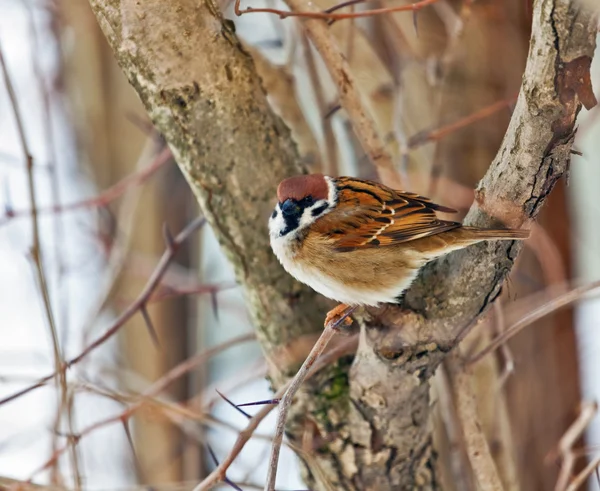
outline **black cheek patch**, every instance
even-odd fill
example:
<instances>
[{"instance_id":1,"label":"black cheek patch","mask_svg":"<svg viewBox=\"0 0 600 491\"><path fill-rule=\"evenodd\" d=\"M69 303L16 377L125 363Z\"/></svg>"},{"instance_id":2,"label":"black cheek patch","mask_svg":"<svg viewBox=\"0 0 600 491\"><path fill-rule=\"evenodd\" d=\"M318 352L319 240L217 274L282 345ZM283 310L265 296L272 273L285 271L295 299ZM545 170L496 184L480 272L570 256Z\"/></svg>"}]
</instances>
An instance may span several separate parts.
<instances>
[{"instance_id":1,"label":"black cheek patch","mask_svg":"<svg viewBox=\"0 0 600 491\"><path fill-rule=\"evenodd\" d=\"M315 217L316 217L323 213L328 207L327 203L322 205L312 210L311 211L312 216Z\"/></svg>"},{"instance_id":2,"label":"black cheek patch","mask_svg":"<svg viewBox=\"0 0 600 491\"><path fill-rule=\"evenodd\" d=\"M298 228L300 221L300 215L295 214L293 215L283 215L286 227L281 233L280 236L284 236Z\"/></svg>"}]
</instances>

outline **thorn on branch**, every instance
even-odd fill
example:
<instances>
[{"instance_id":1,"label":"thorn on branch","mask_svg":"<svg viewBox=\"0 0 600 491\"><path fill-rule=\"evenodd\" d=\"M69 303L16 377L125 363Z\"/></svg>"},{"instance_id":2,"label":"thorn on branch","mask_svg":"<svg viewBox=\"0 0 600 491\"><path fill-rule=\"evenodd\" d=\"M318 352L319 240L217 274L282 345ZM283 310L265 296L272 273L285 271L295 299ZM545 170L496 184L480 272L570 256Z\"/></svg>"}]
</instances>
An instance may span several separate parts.
<instances>
[{"instance_id":1,"label":"thorn on branch","mask_svg":"<svg viewBox=\"0 0 600 491\"><path fill-rule=\"evenodd\" d=\"M328 119L332 117L335 113L341 109L341 105L337 104L336 104L327 111L323 117L323 119L327 120Z\"/></svg>"},{"instance_id":2,"label":"thorn on branch","mask_svg":"<svg viewBox=\"0 0 600 491\"><path fill-rule=\"evenodd\" d=\"M234 408L248 419L251 419L252 416L244 411L229 399L222 393L219 390L215 389L218 395L226 402Z\"/></svg>"},{"instance_id":3,"label":"thorn on branch","mask_svg":"<svg viewBox=\"0 0 600 491\"><path fill-rule=\"evenodd\" d=\"M238 491L243 491L240 487L230 480L227 476L223 476L223 482L224 482L234 489ZM206 445L210 455L213 461L216 466L219 466L219 463L213 450L211 446L207 443Z\"/></svg>"},{"instance_id":4,"label":"thorn on branch","mask_svg":"<svg viewBox=\"0 0 600 491\"><path fill-rule=\"evenodd\" d=\"M280 399L276 398L274 399L270 399L258 401L239 404L236 406L240 407L244 407L260 405L275 405L279 404L280 400Z\"/></svg>"},{"instance_id":5,"label":"thorn on branch","mask_svg":"<svg viewBox=\"0 0 600 491\"><path fill-rule=\"evenodd\" d=\"M217 295L218 291L214 290L210 292L211 302L212 311L214 316L217 321L219 321L219 315L218 300Z\"/></svg>"},{"instance_id":6,"label":"thorn on branch","mask_svg":"<svg viewBox=\"0 0 600 491\"><path fill-rule=\"evenodd\" d=\"M164 223L163 226L162 230L165 243L167 248L169 252L173 252L173 251L175 247L175 242L173 237L166 223Z\"/></svg>"},{"instance_id":7,"label":"thorn on branch","mask_svg":"<svg viewBox=\"0 0 600 491\"><path fill-rule=\"evenodd\" d=\"M122 425L125 432L126 437L130 446L135 465L138 470L141 469L140 459L138 458L131 432L129 425L129 416L124 416L126 417L121 418Z\"/></svg>"},{"instance_id":8,"label":"thorn on branch","mask_svg":"<svg viewBox=\"0 0 600 491\"><path fill-rule=\"evenodd\" d=\"M146 303L142 303L140 307L140 311L145 322L147 329L154 344L157 349L161 348L158 335L155 329L148 311L147 308Z\"/></svg>"}]
</instances>

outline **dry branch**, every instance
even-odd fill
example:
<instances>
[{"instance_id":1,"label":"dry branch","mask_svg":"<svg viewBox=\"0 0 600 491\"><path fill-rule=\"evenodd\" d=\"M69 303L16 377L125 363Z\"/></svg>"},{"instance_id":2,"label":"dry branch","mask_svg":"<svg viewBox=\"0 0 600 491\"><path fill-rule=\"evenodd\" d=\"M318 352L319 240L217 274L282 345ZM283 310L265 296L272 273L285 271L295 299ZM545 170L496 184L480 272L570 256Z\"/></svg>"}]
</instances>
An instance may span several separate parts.
<instances>
[{"instance_id":1,"label":"dry branch","mask_svg":"<svg viewBox=\"0 0 600 491\"><path fill-rule=\"evenodd\" d=\"M51 301L44 265L37 206L36 188L33 169L34 165L33 156L29 148L18 102L4 58L2 47L0 45L0 66L16 124L27 175L29 202L31 210L32 244L30 253L34 264L38 286L44 307L44 311L51 337L54 357L55 373L57 384L60 388L60 395L56 419L57 423L61 420L63 411L66 413L69 431L74 431L72 409L69 403L69 394L65 370L61 369L64 364L63 350L60 344L59 334ZM68 447L70 451L70 463L73 470L75 491L81 490L81 482L79 460L76 446L73 441L68 441Z\"/></svg>"},{"instance_id":2,"label":"dry branch","mask_svg":"<svg viewBox=\"0 0 600 491\"><path fill-rule=\"evenodd\" d=\"M462 436L473 472L479 488L483 491L502 491L503 487L495 464L478 416L475 396L472 381L472 375L464 365L459 353L455 352L448 357L448 365L450 369L453 391L456 407L457 419L459 423Z\"/></svg>"},{"instance_id":3,"label":"dry branch","mask_svg":"<svg viewBox=\"0 0 600 491\"><path fill-rule=\"evenodd\" d=\"M331 31L324 20L317 19L306 19L303 24L308 36L321 56L338 90L338 95L341 106L347 113L356 135L363 149L370 160L376 167L381 180L387 184L398 189L402 189L402 185L399 175L394 166L393 160L383 141L383 136L379 134L375 121L365 105L355 77L351 70L348 62ZM307 11L317 11L316 7L306 0L287 0L288 5L294 12Z\"/></svg>"},{"instance_id":4,"label":"dry branch","mask_svg":"<svg viewBox=\"0 0 600 491\"><path fill-rule=\"evenodd\" d=\"M112 186L95 196L71 203L65 204L57 204L47 207L38 207L34 210L36 215L45 214L58 214L70 211L100 207L105 206L123 195L128 190L132 187L140 185L171 160L172 155L169 149L165 148L149 163L147 167L124 178ZM4 225L9 221L16 218L31 216L33 218L33 209L23 210L15 210L9 209L0 220L0 226Z\"/></svg>"},{"instance_id":5,"label":"dry branch","mask_svg":"<svg viewBox=\"0 0 600 491\"><path fill-rule=\"evenodd\" d=\"M65 374L68 368L80 362L92 352L112 338L135 314L139 312L146 317L147 315L146 308L177 252L183 244L190 236L204 225L206 219L198 217L185 227L177 236L170 239L166 249L141 292L137 297L113 322L101 335L85 346L79 354L72 358L63 362L53 373L41 378L33 384L15 393L0 399L0 406L16 399L44 385L54 378ZM151 330L150 334L154 335L151 323L146 326Z\"/></svg>"}]
</instances>

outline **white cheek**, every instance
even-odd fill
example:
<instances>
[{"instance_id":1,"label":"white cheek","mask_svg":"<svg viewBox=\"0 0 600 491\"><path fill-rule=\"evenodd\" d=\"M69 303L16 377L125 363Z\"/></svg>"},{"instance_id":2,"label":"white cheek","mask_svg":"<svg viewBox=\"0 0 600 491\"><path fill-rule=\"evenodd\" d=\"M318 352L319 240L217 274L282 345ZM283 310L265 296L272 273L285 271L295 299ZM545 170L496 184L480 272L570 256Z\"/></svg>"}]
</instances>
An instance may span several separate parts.
<instances>
[{"instance_id":1,"label":"white cheek","mask_svg":"<svg viewBox=\"0 0 600 491\"><path fill-rule=\"evenodd\" d=\"M299 230L311 224L315 221L315 219L312 215L311 208L306 208L308 209L305 209L299 223L298 230Z\"/></svg>"},{"instance_id":2,"label":"white cheek","mask_svg":"<svg viewBox=\"0 0 600 491\"><path fill-rule=\"evenodd\" d=\"M271 237L279 237L282 231L286 228L286 224L280 209L277 204L277 212L276 216L269 219L269 229Z\"/></svg>"}]
</instances>

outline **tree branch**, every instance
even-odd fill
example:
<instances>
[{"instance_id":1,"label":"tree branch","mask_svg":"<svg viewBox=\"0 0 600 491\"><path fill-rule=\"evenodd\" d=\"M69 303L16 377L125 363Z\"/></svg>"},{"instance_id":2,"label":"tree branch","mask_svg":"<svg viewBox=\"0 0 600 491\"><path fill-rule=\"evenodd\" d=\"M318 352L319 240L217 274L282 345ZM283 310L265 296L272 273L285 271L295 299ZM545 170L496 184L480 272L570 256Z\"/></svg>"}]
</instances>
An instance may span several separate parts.
<instances>
[{"instance_id":1,"label":"tree branch","mask_svg":"<svg viewBox=\"0 0 600 491\"><path fill-rule=\"evenodd\" d=\"M319 331L326 305L309 289L296 283L285 273L269 249L267 222L276 194L276 186L280 180L301 171L298 156L288 130L269 107L252 60L235 36L232 22L224 19L213 1L177 0L165 3L161 0L89 0L120 65L143 102L157 128L164 136L200 203L203 211L235 269L238 280L243 283L254 322L267 355L275 347L290 343L304 334Z\"/></svg>"}]
</instances>

